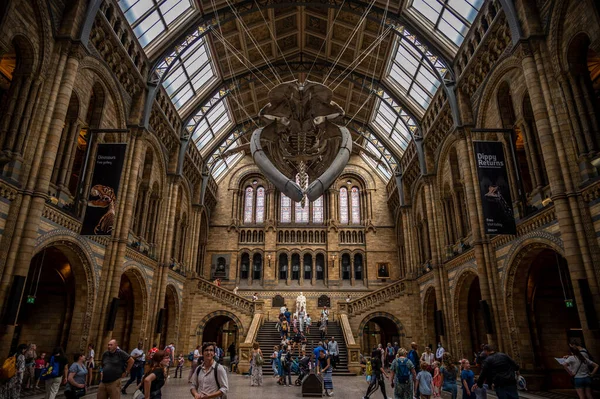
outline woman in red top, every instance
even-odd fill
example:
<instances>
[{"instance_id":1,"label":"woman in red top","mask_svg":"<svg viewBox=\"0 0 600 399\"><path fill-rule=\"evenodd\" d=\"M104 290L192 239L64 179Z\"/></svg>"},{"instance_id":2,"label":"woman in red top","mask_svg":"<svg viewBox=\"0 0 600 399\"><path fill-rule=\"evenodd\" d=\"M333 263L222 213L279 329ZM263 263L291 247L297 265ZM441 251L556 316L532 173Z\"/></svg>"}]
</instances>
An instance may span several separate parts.
<instances>
[{"instance_id":1,"label":"woman in red top","mask_svg":"<svg viewBox=\"0 0 600 399\"><path fill-rule=\"evenodd\" d=\"M46 366L46 361L45 359L46 353L42 352L39 357L35 360L35 378L36 382L35 385L35 389L38 389L39 379L41 374L41 370Z\"/></svg>"}]
</instances>

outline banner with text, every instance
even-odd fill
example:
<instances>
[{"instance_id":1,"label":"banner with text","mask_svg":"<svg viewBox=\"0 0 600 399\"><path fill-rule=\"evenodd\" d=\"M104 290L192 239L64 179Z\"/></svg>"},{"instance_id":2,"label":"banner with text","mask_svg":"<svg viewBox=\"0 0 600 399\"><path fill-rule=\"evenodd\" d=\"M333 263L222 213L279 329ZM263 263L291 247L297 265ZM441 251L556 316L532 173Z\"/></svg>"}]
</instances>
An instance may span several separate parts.
<instances>
[{"instance_id":1,"label":"banner with text","mask_svg":"<svg viewBox=\"0 0 600 399\"><path fill-rule=\"evenodd\" d=\"M505 234L516 235L516 225L514 217L505 157L503 145L501 142L493 141L474 141L474 148L476 160L485 227L485 233L494 235Z\"/></svg>"},{"instance_id":2,"label":"banner with text","mask_svg":"<svg viewBox=\"0 0 600 399\"><path fill-rule=\"evenodd\" d=\"M87 201L88 201L82 228L81 235L111 235L115 219L116 204L118 197L118 190L125 157L127 144L121 143L115 144L98 144L93 175Z\"/></svg>"}]
</instances>

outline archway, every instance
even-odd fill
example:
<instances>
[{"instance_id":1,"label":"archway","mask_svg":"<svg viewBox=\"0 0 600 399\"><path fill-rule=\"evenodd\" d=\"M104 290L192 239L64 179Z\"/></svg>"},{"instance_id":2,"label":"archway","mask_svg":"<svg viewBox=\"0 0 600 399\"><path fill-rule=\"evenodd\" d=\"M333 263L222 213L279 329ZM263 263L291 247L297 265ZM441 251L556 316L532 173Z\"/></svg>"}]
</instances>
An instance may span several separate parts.
<instances>
[{"instance_id":1,"label":"archway","mask_svg":"<svg viewBox=\"0 0 600 399\"><path fill-rule=\"evenodd\" d=\"M520 339L515 356L524 370L531 370L537 375L543 376L534 380L530 378L527 382L535 389L553 389L572 388L569 376L554 358L562 356L569 342L576 340L585 346L576 304L574 300L573 287L570 277L566 260L554 250L544 245L534 244L519 252L510 268L507 284L509 302L507 304L510 325L516 326L516 332Z\"/></svg>"},{"instance_id":2,"label":"archway","mask_svg":"<svg viewBox=\"0 0 600 399\"><path fill-rule=\"evenodd\" d=\"M364 318L359 327L359 336L362 353L370 353L379 344L386 346L388 342L391 343L398 342L401 347L403 344L402 339L404 336L402 325L398 319L392 315L387 313L380 312L372 314Z\"/></svg>"},{"instance_id":3,"label":"archway","mask_svg":"<svg viewBox=\"0 0 600 399\"><path fill-rule=\"evenodd\" d=\"M89 290L94 288L89 287L85 269L91 270L91 267L80 253L81 249L66 243L44 248L32 258L29 269L17 324L13 338L12 346L22 343L36 342L39 351L51 352L57 346L62 347L68 354L84 349L87 343L87 333L85 323L86 316L88 309Z\"/></svg>"},{"instance_id":4,"label":"archway","mask_svg":"<svg viewBox=\"0 0 600 399\"><path fill-rule=\"evenodd\" d=\"M163 309L164 307L164 316L160 341L160 347L163 348L170 343L177 341L178 335L178 309L179 303L177 294L174 285L167 285Z\"/></svg>"},{"instance_id":5,"label":"archway","mask_svg":"<svg viewBox=\"0 0 600 399\"><path fill-rule=\"evenodd\" d=\"M473 357L473 353L477 353L480 349L481 345L487 343L487 334L484 317L484 313L481 309L481 294L479 278L474 272L467 272L460 277L456 293L458 300L456 310L458 314L459 321L460 341L459 350L461 350L460 356L469 359Z\"/></svg>"},{"instance_id":6,"label":"archway","mask_svg":"<svg viewBox=\"0 0 600 399\"><path fill-rule=\"evenodd\" d=\"M435 289L434 287L430 287L426 292L423 307L423 320L425 336L425 340L424 345L434 348L436 347L437 342L440 342L440 331L435 319L435 315L438 310Z\"/></svg>"},{"instance_id":7,"label":"archway","mask_svg":"<svg viewBox=\"0 0 600 399\"><path fill-rule=\"evenodd\" d=\"M234 314L224 311L219 311L207 315L200 323L197 330L197 336L202 341L198 343L210 342L214 342L226 352L230 345L234 344L235 348L239 348L240 337L244 335L243 326L238 318Z\"/></svg>"},{"instance_id":8,"label":"archway","mask_svg":"<svg viewBox=\"0 0 600 399\"><path fill-rule=\"evenodd\" d=\"M120 347L127 351L131 351L136 346L142 337L142 325L145 319L144 315L145 299L145 288L143 285L143 280L133 268L129 268L121 276L118 299L119 299L119 304L115 319L115 323L112 334L113 338L116 339Z\"/></svg>"}]
</instances>

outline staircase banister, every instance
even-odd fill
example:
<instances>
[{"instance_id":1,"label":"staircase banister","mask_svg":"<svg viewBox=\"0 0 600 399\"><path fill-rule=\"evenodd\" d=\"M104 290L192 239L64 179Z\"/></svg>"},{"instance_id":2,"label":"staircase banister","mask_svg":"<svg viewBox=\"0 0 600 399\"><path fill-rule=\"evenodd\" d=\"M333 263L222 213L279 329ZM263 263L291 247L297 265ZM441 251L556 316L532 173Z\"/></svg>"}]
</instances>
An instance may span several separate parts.
<instances>
[{"instance_id":1,"label":"staircase banister","mask_svg":"<svg viewBox=\"0 0 600 399\"><path fill-rule=\"evenodd\" d=\"M397 281L353 300L346 302L339 302L338 307L339 309L349 315L360 312L366 308L370 308L384 302L389 299L406 291L406 279L402 279Z\"/></svg>"},{"instance_id":2,"label":"staircase banister","mask_svg":"<svg viewBox=\"0 0 600 399\"><path fill-rule=\"evenodd\" d=\"M216 285L210 281L200 277L195 278L199 280L197 286L200 291L205 294L213 297L224 302L246 314L253 315L256 309L256 303L232 292L222 287Z\"/></svg>"},{"instance_id":3,"label":"staircase banister","mask_svg":"<svg viewBox=\"0 0 600 399\"><path fill-rule=\"evenodd\" d=\"M356 344L354 336L349 322L348 315L344 313L341 312L338 316L338 322L339 322L347 345L354 345Z\"/></svg>"}]
</instances>

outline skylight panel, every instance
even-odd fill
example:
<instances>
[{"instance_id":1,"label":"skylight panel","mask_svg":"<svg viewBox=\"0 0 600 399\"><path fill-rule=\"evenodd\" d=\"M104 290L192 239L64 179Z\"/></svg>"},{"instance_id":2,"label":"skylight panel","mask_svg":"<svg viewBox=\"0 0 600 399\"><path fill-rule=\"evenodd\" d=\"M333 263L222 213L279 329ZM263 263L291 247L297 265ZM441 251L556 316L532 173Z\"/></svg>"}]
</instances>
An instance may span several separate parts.
<instances>
[{"instance_id":1,"label":"skylight panel","mask_svg":"<svg viewBox=\"0 0 600 399\"><path fill-rule=\"evenodd\" d=\"M191 138L199 150L201 151L207 147L210 147L210 143L214 140L222 136L225 131L233 124L227 104L226 99L221 97L225 94L218 91L198 112L191 120L187 126L188 131L191 132Z\"/></svg>"},{"instance_id":2,"label":"skylight panel","mask_svg":"<svg viewBox=\"0 0 600 399\"><path fill-rule=\"evenodd\" d=\"M413 0L409 7L419 18L420 22L435 33L439 37L443 39L442 41L447 42L455 49L462 44L466 35L478 13L482 5L484 0Z\"/></svg>"},{"instance_id":3,"label":"skylight panel","mask_svg":"<svg viewBox=\"0 0 600 399\"><path fill-rule=\"evenodd\" d=\"M410 101L423 113L428 107L434 95L441 83L437 76L423 55L415 50L413 46L402 39L398 38L396 44L396 53L390 64L387 78L399 92L407 96Z\"/></svg>"},{"instance_id":4,"label":"skylight panel","mask_svg":"<svg viewBox=\"0 0 600 399\"><path fill-rule=\"evenodd\" d=\"M192 9L191 0L120 0L119 4L127 19L135 33L142 47L146 47L159 37L171 29L178 19Z\"/></svg>"},{"instance_id":5,"label":"skylight panel","mask_svg":"<svg viewBox=\"0 0 600 399\"><path fill-rule=\"evenodd\" d=\"M216 78L209 50L205 40L202 38L197 40L194 44L188 47L183 53L174 55L177 59L171 63L170 71L163 81L163 86L169 95L175 107L179 110L191 102L193 98L202 96Z\"/></svg>"},{"instance_id":6,"label":"skylight panel","mask_svg":"<svg viewBox=\"0 0 600 399\"><path fill-rule=\"evenodd\" d=\"M236 153L230 155L224 159L221 158L221 154L225 152L239 147L239 137L243 134L243 130L238 129L230 135L227 138L220 146L207 160L207 164L209 168L212 168L212 174L215 180L217 180L224 175L232 168L245 156L243 151Z\"/></svg>"},{"instance_id":7,"label":"skylight panel","mask_svg":"<svg viewBox=\"0 0 600 399\"><path fill-rule=\"evenodd\" d=\"M393 103L389 104L381 100L377 101L373 118L373 126L380 135L390 138L393 143L402 151L404 151L408 145L412 137L409 129L406 125L406 120L413 122L405 112L396 113L392 107L397 107L397 104Z\"/></svg>"}]
</instances>

